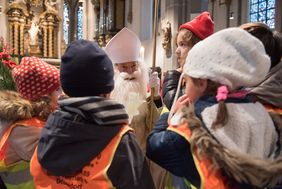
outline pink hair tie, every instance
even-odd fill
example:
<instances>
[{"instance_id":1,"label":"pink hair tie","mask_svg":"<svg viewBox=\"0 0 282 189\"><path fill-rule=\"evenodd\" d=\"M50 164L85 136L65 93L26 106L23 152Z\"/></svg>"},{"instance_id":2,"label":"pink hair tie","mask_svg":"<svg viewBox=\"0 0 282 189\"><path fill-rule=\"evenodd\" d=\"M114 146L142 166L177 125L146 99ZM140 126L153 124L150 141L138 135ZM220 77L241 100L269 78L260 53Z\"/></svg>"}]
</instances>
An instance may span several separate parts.
<instances>
[{"instance_id":1,"label":"pink hair tie","mask_svg":"<svg viewBox=\"0 0 282 189\"><path fill-rule=\"evenodd\" d=\"M229 92L227 87L225 86L220 86L219 88L218 86L216 98L218 102L223 100L223 101L227 99L228 93Z\"/></svg>"}]
</instances>

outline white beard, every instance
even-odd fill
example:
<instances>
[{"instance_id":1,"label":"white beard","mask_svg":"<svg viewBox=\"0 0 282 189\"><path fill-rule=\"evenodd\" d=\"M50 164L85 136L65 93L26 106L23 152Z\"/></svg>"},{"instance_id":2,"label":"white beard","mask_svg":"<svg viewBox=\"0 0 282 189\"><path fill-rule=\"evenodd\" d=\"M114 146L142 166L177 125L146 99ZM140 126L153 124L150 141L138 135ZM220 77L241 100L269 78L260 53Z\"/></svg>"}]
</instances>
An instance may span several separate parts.
<instances>
[{"instance_id":1,"label":"white beard","mask_svg":"<svg viewBox=\"0 0 282 189\"><path fill-rule=\"evenodd\" d=\"M143 69L139 67L138 68L134 73L130 74L123 72L119 73L119 71L115 69L115 85L114 89L111 94L111 98L115 100L124 105L126 110L129 115L129 121L131 121L132 117L137 114L138 114L138 108L144 101L145 103L147 92L146 93L147 85L147 80L148 76L144 74L148 73Z\"/></svg>"}]
</instances>

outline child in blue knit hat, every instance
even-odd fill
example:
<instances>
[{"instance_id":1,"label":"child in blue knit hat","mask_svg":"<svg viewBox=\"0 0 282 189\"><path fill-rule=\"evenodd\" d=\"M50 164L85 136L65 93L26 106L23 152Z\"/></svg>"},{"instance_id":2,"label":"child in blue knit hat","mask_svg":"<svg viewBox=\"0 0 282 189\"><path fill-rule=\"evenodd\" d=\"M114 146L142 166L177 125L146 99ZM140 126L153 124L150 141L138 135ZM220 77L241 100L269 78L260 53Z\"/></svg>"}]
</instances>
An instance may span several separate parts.
<instances>
[{"instance_id":1,"label":"child in blue knit hat","mask_svg":"<svg viewBox=\"0 0 282 189\"><path fill-rule=\"evenodd\" d=\"M69 97L59 101L60 109L50 116L43 130L38 146L37 150L32 159L31 168L31 172L34 178L36 188L58 188L62 189L73 188L97 188L101 189L124 188L153 189L155 188L143 153L137 143L133 131L128 125L128 116L123 106L115 101L109 99L110 93L113 89L114 85L113 79L114 75L112 62L105 53L95 42L84 40L80 40L71 42L62 58L61 67L61 80L62 88Z\"/></svg>"}]
</instances>

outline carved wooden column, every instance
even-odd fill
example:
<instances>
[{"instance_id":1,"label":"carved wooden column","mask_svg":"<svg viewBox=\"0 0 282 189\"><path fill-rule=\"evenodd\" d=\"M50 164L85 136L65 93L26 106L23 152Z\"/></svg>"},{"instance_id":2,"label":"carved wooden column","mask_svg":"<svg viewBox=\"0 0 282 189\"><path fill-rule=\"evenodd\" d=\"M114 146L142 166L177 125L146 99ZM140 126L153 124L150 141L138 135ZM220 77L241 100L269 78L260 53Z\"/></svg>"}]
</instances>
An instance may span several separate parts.
<instances>
[{"instance_id":1,"label":"carved wooden column","mask_svg":"<svg viewBox=\"0 0 282 189\"><path fill-rule=\"evenodd\" d=\"M57 51L59 43L58 42L59 34L58 36L59 32L58 30L59 30L58 26L59 28L59 23L56 23L58 24L54 27L53 34L53 51L54 57L58 58L59 54L58 49Z\"/></svg>"},{"instance_id":2,"label":"carved wooden column","mask_svg":"<svg viewBox=\"0 0 282 189\"><path fill-rule=\"evenodd\" d=\"M48 26L47 22L43 22L42 24L43 32L43 57L48 57L48 46L47 41L48 43L48 37L47 39L48 35Z\"/></svg>"},{"instance_id":3,"label":"carved wooden column","mask_svg":"<svg viewBox=\"0 0 282 189\"><path fill-rule=\"evenodd\" d=\"M21 24L20 27L20 36L23 36L21 37L20 38L20 51L19 53L22 57L24 54L24 36L23 38L24 34L24 24Z\"/></svg>"},{"instance_id":4,"label":"carved wooden column","mask_svg":"<svg viewBox=\"0 0 282 189\"><path fill-rule=\"evenodd\" d=\"M24 30L25 20L28 15L26 10L25 4L12 3L8 9L7 13L8 17L9 27L9 38L10 48L13 49L14 49L14 54L17 55L23 55L24 53Z\"/></svg>"},{"instance_id":5,"label":"carved wooden column","mask_svg":"<svg viewBox=\"0 0 282 189\"><path fill-rule=\"evenodd\" d=\"M57 39L58 31L59 19L58 15L55 14L50 12L45 11L40 17L40 24L43 30L43 56L46 58L55 58L59 55L55 54L55 49L57 46L58 41L55 39Z\"/></svg>"},{"instance_id":6,"label":"carved wooden column","mask_svg":"<svg viewBox=\"0 0 282 189\"><path fill-rule=\"evenodd\" d=\"M13 29L13 25L11 22L9 25L9 39L10 39L9 43L11 48L13 48L14 44L13 46L13 33L14 33Z\"/></svg>"},{"instance_id":7,"label":"carved wooden column","mask_svg":"<svg viewBox=\"0 0 282 189\"><path fill-rule=\"evenodd\" d=\"M54 53L52 52L54 52L53 39L53 31L54 29L52 25L49 25L48 28L48 57L54 57Z\"/></svg>"},{"instance_id":8,"label":"carved wooden column","mask_svg":"<svg viewBox=\"0 0 282 189\"><path fill-rule=\"evenodd\" d=\"M14 49L14 53L18 55L20 50L19 49L19 31L18 33L19 29L18 31L19 25L20 24L16 22L15 24L14 22L14 29L13 34L14 32L14 41L13 45Z\"/></svg>"}]
</instances>

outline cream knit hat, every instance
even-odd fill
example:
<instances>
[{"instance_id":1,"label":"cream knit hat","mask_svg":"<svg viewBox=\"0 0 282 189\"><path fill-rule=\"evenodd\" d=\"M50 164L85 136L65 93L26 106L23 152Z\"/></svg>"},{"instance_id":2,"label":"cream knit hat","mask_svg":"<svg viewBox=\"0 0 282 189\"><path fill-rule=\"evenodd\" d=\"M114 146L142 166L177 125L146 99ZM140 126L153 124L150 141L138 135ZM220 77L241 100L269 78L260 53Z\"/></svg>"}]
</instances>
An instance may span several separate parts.
<instances>
[{"instance_id":1,"label":"cream knit hat","mask_svg":"<svg viewBox=\"0 0 282 189\"><path fill-rule=\"evenodd\" d=\"M266 53L263 44L257 39L244 30L237 28L230 28L219 31L202 41L198 43L190 50L184 66L183 73L188 75L194 78L209 79L227 86L231 91L240 87L249 87L257 85L264 79L268 72L270 67L270 58Z\"/></svg>"}]
</instances>

